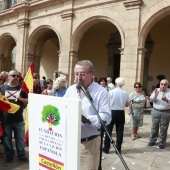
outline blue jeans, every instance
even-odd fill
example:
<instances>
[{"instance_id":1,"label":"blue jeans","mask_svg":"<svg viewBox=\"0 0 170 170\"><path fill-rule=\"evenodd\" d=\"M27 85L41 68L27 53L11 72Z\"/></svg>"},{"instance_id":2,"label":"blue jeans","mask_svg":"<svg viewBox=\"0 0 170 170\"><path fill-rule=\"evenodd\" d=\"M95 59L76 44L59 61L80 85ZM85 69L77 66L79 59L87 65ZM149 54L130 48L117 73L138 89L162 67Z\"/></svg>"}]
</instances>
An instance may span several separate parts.
<instances>
[{"instance_id":1,"label":"blue jeans","mask_svg":"<svg viewBox=\"0 0 170 170\"><path fill-rule=\"evenodd\" d=\"M5 153L8 158L12 158L14 157L14 153L12 141L12 130L14 133L15 142L18 156L19 159L21 159L25 158L25 150L24 133L24 123L22 122L18 122L16 123L6 124L5 127L5 132L4 143Z\"/></svg>"}]
</instances>

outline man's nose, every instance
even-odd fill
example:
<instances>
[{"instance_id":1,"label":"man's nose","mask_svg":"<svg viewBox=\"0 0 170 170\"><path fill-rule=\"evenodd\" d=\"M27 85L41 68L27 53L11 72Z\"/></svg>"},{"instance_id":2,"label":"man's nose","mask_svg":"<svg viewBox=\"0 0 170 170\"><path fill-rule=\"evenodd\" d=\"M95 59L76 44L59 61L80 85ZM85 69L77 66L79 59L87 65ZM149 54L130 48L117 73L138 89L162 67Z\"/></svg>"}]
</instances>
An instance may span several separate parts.
<instances>
[{"instance_id":1,"label":"man's nose","mask_svg":"<svg viewBox=\"0 0 170 170\"><path fill-rule=\"evenodd\" d=\"M82 78L79 74L76 78L76 79L79 83Z\"/></svg>"}]
</instances>

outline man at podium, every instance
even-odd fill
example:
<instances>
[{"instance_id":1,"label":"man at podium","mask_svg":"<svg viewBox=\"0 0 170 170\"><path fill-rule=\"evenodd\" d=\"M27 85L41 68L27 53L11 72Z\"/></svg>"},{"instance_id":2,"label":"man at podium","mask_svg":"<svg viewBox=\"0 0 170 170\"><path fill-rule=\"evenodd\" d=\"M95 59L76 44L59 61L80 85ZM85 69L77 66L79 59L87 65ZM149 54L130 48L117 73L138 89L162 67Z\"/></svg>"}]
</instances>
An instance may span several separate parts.
<instances>
[{"instance_id":1,"label":"man at podium","mask_svg":"<svg viewBox=\"0 0 170 170\"><path fill-rule=\"evenodd\" d=\"M97 130L100 129L101 124L95 111L90 102L88 98L91 100L101 118L106 124L107 125L111 122L111 118L110 99L107 90L105 89L97 83L93 81L94 73L94 68L92 62L88 60L83 60L76 63L74 70L75 81L76 83L68 88L64 97L69 98L77 99L81 99L82 101L82 113L84 120L82 121L81 128L81 153L80 164L81 170L98 170L100 153L100 145L101 141L100 136L100 131ZM81 84L81 88L79 85L77 84Z\"/></svg>"}]
</instances>

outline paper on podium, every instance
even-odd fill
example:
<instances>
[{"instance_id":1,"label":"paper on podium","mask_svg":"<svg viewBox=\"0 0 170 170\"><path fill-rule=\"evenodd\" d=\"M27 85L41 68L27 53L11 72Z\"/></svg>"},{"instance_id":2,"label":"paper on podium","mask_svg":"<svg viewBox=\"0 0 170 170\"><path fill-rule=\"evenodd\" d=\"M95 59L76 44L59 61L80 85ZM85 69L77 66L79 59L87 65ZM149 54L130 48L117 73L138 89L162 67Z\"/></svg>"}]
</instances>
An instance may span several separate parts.
<instances>
[{"instance_id":1,"label":"paper on podium","mask_svg":"<svg viewBox=\"0 0 170 170\"><path fill-rule=\"evenodd\" d=\"M90 120L86 118L86 117L82 115L81 119L82 123L86 123L91 124Z\"/></svg>"}]
</instances>

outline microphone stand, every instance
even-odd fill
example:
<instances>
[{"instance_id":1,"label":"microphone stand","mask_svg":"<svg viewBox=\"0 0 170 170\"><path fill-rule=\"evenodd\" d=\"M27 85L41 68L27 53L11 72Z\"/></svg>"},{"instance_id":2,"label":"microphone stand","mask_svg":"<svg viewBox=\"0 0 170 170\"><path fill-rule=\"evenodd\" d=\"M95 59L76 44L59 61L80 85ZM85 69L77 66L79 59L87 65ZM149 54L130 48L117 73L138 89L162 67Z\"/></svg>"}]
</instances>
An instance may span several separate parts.
<instances>
[{"instance_id":1,"label":"microphone stand","mask_svg":"<svg viewBox=\"0 0 170 170\"><path fill-rule=\"evenodd\" d=\"M101 167L102 161L102 151L103 141L104 133L104 129L102 125L100 129L101 133L100 135L101 139L100 149L100 153L99 164L98 170L102 170L102 165Z\"/></svg>"},{"instance_id":2,"label":"microphone stand","mask_svg":"<svg viewBox=\"0 0 170 170\"><path fill-rule=\"evenodd\" d=\"M124 166L126 170L130 170L127 165L122 156L119 152L117 148L116 147L115 143L111 136L110 136L106 126L100 116L93 103L93 100L89 92L86 90L86 92L84 92L84 89L82 89L81 85L78 84L79 88L81 88L83 91L85 95L88 99L90 103L98 118L101 124L101 126L106 134L107 134L109 138L111 143L115 149L117 154L118 154L119 157L122 162L122 163ZM102 148L100 151L100 165L101 163ZM100 166L99 164L98 170L102 170L101 164ZM101 135L101 141L103 140ZM101 144L101 149L102 147L102 145L103 141Z\"/></svg>"}]
</instances>

